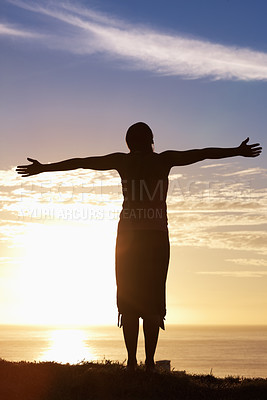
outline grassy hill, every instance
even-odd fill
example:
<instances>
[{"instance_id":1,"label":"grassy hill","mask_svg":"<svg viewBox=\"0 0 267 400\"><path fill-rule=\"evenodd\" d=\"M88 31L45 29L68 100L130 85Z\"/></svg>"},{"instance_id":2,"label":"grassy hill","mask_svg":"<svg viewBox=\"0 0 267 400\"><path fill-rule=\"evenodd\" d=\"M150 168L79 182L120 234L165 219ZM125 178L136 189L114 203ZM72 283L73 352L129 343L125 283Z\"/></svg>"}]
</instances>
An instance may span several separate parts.
<instances>
[{"instance_id":1,"label":"grassy hill","mask_svg":"<svg viewBox=\"0 0 267 400\"><path fill-rule=\"evenodd\" d=\"M113 399L120 400L160 400L196 400L204 399L211 400L234 400L238 399L247 400L267 400L267 379L250 379L235 377L217 378L211 375L189 375L184 372L166 372L160 371L153 373L147 373L141 365L136 372L128 372L122 364L109 362L101 363L93 363L85 362L76 365L62 364L47 362L40 363L18 362L8 362L0 359L0 400L109 400Z\"/></svg>"}]
</instances>

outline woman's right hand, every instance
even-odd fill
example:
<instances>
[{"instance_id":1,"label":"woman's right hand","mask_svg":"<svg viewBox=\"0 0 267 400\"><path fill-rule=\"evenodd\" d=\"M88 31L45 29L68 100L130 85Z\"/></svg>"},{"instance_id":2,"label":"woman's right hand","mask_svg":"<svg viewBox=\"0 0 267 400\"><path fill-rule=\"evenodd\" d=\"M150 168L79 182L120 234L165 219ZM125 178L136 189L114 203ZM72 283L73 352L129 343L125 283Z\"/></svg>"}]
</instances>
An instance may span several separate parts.
<instances>
[{"instance_id":1,"label":"woman's right hand","mask_svg":"<svg viewBox=\"0 0 267 400\"><path fill-rule=\"evenodd\" d=\"M22 165L17 167L16 169L17 173L22 175L22 177L27 177L33 175L40 174L38 173L44 172L43 163L42 165L39 161L29 158L26 159L32 163L33 164L26 165Z\"/></svg>"}]
</instances>

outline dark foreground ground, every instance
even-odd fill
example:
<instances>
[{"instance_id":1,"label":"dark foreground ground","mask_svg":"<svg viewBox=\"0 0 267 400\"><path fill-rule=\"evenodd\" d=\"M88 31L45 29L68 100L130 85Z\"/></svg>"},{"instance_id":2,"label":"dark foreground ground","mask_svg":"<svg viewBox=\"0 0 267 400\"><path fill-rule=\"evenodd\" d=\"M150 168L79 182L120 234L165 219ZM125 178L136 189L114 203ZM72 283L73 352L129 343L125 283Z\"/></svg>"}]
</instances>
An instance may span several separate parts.
<instances>
[{"instance_id":1,"label":"dark foreground ground","mask_svg":"<svg viewBox=\"0 0 267 400\"><path fill-rule=\"evenodd\" d=\"M267 379L250 379L231 377L220 379L210 375L188 375L183 372L162 372L148 373L141 367L134 373L127 372L122 364L106 362L102 363L83 363L76 365L60 364L47 362L43 363L13 362L8 362L0 359L0 400L7 400L98 400L106 400L117 399L130 400L159 399L168 400L172 399L183 400L197 400L201 399L214 400L228 399L257 400L267 400Z\"/></svg>"}]
</instances>

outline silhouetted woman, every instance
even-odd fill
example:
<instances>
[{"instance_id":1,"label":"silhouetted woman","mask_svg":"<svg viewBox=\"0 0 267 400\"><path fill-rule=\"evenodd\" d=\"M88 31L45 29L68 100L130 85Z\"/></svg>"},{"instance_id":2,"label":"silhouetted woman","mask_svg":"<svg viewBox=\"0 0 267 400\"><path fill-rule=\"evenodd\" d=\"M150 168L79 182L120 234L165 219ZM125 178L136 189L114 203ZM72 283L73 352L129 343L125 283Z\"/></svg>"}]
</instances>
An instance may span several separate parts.
<instances>
[{"instance_id":1,"label":"silhouetted woman","mask_svg":"<svg viewBox=\"0 0 267 400\"><path fill-rule=\"evenodd\" d=\"M248 145L249 137L239 147L231 148L209 148L184 151L165 151L159 154L154 152L153 134L149 126L141 121L129 127L126 136L126 140L130 153L115 153L99 157L77 158L49 164L42 164L35 160L28 158L32 164L17 167L18 173L25 177L43 172L54 171L62 171L80 168L99 170L117 170L121 177L124 200L118 227L116 247L116 263L117 303L119 315L119 323L123 328L124 338L128 354L128 369L134 369L137 363L136 358L137 343L139 327L139 317L143 317L143 326L145 339L146 363L147 370L154 369L154 356L158 338L159 327L164 328L164 318L166 313L165 288L169 259L169 241L168 234L166 200L168 185L168 176L172 167L192 164L205 159L217 159L236 156L255 157L262 153L259 144Z\"/></svg>"}]
</instances>

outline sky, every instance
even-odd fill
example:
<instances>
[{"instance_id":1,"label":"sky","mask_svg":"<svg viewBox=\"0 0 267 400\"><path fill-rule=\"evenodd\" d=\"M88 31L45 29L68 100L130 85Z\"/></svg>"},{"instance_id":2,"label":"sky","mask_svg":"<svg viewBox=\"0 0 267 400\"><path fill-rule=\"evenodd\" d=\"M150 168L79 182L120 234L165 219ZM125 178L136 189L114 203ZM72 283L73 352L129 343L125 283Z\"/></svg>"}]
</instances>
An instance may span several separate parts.
<instances>
[{"instance_id":1,"label":"sky","mask_svg":"<svg viewBox=\"0 0 267 400\"><path fill-rule=\"evenodd\" d=\"M266 156L267 50L266 0L252 0L164 0L128 1L110 0L46 1L2 0L0 4L0 86L1 146L0 169L1 187L0 258L0 324L116 324L116 292L114 268L114 250L118 217L122 202L119 175L114 171L77 170L64 173L47 173L25 179L15 174L15 166L25 164L28 156L45 163L71 158L128 151L124 140L127 127L138 121L144 121L152 127L155 139L155 151L160 152L169 149L182 150L207 147L236 147L247 137L263 146L262 156L252 159L238 157L220 160L206 160L190 166L173 168L170 177L168 203L171 255L167 285L167 324L267 324L267 252L266 185L267 167Z\"/></svg>"}]
</instances>

